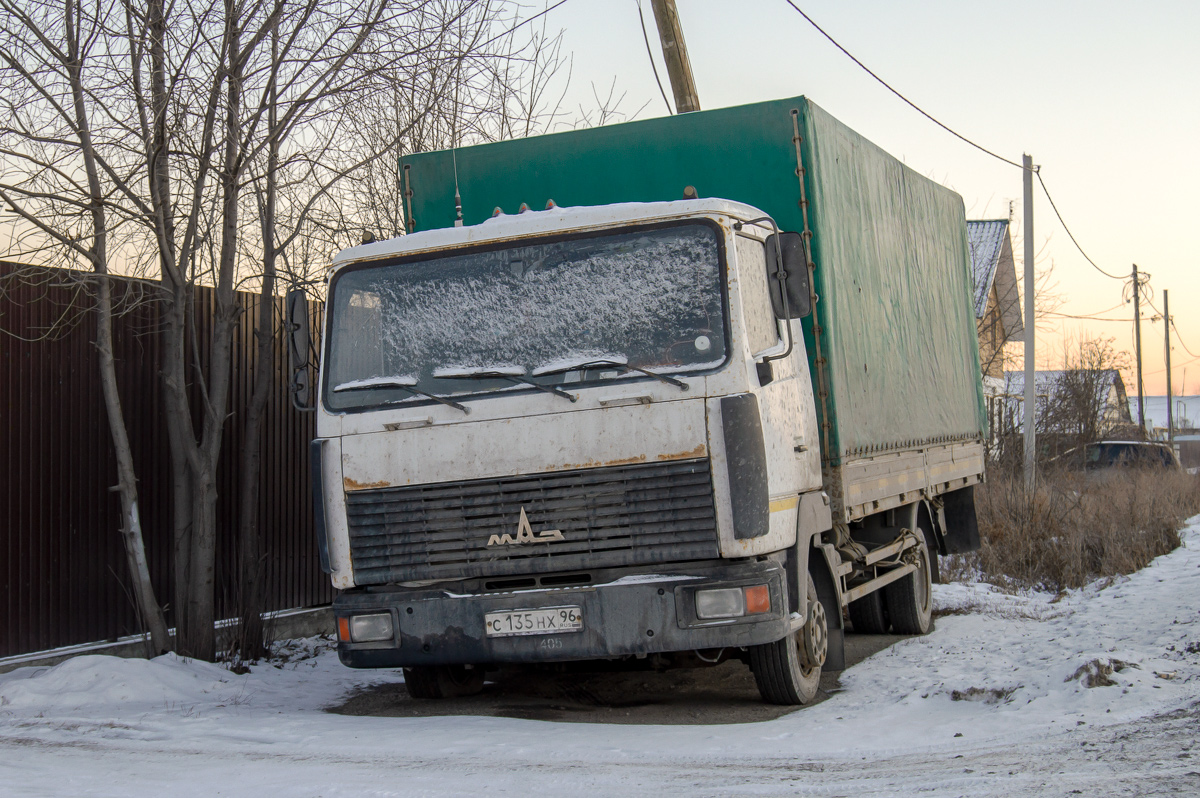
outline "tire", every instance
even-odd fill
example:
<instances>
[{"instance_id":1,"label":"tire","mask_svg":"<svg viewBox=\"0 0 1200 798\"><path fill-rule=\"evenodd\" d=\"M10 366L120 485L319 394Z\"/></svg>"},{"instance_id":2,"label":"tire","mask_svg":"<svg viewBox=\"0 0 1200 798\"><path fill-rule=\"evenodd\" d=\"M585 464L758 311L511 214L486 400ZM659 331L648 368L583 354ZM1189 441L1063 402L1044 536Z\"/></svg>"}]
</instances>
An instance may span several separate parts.
<instances>
[{"instance_id":1,"label":"tire","mask_svg":"<svg viewBox=\"0 0 1200 798\"><path fill-rule=\"evenodd\" d=\"M405 686L410 696L415 699L434 699L442 697L438 684L435 667L413 667L403 669Z\"/></svg>"},{"instance_id":2,"label":"tire","mask_svg":"<svg viewBox=\"0 0 1200 798\"><path fill-rule=\"evenodd\" d=\"M808 614L804 628L778 641L750 647L749 651L750 663L761 697L768 703L783 705L803 705L814 699L819 685L821 671L828 649L828 621L824 607L818 599L812 576L808 576L807 592Z\"/></svg>"},{"instance_id":3,"label":"tire","mask_svg":"<svg viewBox=\"0 0 1200 798\"><path fill-rule=\"evenodd\" d=\"M885 610L881 592L877 590L850 603L848 607L849 617L855 633L864 634L887 634L891 624Z\"/></svg>"},{"instance_id":4,"label":"tire","mask_svg":"<svg viewBox=\"0 0 1200 798\"><path fill-rule=\"evenodd\" d=\"M460 665L453 666L415 667L403 669L406 688L411 698L419 699L435 699L461 697L475 695L482 691L486 674L483 669L478 667L470 668Z\"/></svg>"},{"instance_id":5,"label":"tire","mask_svg":"<svg viewBox=\"0 0 1200 798\"><path fill-rule=\"evenodd\" d=\"M918 569L883 588L883 604L896 634L925 635L932 629L932 591L930 553L927 543L929 535L918 526L917 532L922 540L916 550L918 561Z\"/></svg>"}]
</instances>

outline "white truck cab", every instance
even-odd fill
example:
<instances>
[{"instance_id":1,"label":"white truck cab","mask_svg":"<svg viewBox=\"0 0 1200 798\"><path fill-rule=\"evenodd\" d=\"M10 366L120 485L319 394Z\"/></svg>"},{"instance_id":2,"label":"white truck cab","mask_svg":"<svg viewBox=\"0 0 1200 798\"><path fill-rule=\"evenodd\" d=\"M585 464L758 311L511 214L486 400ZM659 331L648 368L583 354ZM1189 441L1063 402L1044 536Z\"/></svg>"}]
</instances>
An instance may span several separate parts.
<instances>
[{"instance_id":1,"label":"white truck cab","mask_svg":"<svg viewBox=\"0 0 1200 798\"><path fill-rule=\"evenodd\" d=\"M810 679L824 661L828 622L804 577L813 537L832 527L828 497L823 493L817 417L800 319L809 303L808 271L787 260L789 246L766 214L748 205L715 198L501 214L481 224L428 231L345 250L331 269L316 404L318 437L312 452L324 557L336 588L341 660L352 667L403 667L413 695L446 695L480 686L484 669L501 663L610 658L723 649L737 653L808 631L798 656Z\"/></svg>"}]
</instances>

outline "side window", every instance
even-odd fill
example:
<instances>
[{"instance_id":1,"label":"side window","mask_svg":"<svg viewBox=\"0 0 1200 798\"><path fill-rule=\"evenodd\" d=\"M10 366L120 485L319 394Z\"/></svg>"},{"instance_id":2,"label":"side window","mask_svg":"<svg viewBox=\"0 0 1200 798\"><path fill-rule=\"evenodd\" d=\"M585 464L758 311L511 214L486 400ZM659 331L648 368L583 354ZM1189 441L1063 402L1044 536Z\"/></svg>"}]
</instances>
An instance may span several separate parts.
<instances>
[{"instance_id":1,"label":"side window","mask_svg":"<svg viewBox=\"0 0 1200 798\"><path fill-rule=\"evenodd\" d=\"M771 304L767 280L765 245L757 240L739 235L736 240L738 279L740 288L743 315L750 349L754 355L777 346L779 339L779 329Z\"/></svg>"},{"instance_id":2,"label":"side window","mask_svg":"<svg viewBox=\"0 0 1200 798\"><path fill-rule=\"evenodd\" d=\"M382 304L380 295L374 291L355 289L342 292L338 299L343 306L335 316L339 325L334 332L334 342L340 342L332 358L330 384L335 386L348 380L365 377L389 376L387 364L383 362L382 335Z\"/></svg>"}]
</instances>

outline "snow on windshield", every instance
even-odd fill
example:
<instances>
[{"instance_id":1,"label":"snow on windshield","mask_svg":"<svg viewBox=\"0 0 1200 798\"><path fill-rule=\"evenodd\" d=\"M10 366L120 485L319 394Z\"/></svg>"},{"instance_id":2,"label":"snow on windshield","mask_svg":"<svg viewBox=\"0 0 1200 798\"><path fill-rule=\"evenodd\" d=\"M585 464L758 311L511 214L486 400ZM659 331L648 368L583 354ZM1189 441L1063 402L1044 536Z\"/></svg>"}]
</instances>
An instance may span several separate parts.
<instances>
[{"instance_id":1,"label":"snow on windshield","mask_svg":"<svg viewBox=\"0 0 1200 798\"><path fill-rule=\"evenodd\" d=\"M606 360L676 372L723 362L725 349L720 266L716 234L708 225L694 224L470 253L428 261L347 271L339 277L334 290L332 352L335 385L385 374L418 374L422 388L439 394L472 390L461 377L480 372L538 375L554 364ZM370 399L359 394L338 401L358 402Z\"/></svg>"}]
</instances>

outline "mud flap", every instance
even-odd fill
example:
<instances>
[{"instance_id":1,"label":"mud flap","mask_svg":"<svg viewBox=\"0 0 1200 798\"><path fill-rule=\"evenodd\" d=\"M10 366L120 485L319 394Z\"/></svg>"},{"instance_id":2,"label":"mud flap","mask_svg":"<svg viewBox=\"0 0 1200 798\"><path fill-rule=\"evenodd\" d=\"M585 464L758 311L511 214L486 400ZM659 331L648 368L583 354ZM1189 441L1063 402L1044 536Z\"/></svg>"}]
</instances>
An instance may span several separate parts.
<instances>
[{"instance_id":1,"label":"mud flap","mask_svg":"<svg viewBox=\"0 0 1200 798\"><path fill-rule=\"evenodd\" d=\"M945 554L963 553L978 550L981 545L974 500L974 486L969 486L943 495L944 506L942 510Z\"/></svg>"}]
</instances>

